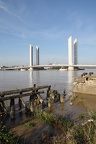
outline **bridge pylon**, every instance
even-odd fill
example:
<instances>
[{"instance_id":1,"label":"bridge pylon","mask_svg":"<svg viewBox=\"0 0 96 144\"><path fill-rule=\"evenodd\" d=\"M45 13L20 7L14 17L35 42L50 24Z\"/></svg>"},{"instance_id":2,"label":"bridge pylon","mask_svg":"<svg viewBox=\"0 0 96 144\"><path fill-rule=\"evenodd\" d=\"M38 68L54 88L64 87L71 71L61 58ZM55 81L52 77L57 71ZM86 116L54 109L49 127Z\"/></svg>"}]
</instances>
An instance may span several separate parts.
<instances>
[{"instance_id":1,"label":"bridge pylon","mask_svg":"<svg viewBox=\"0 0 96 144\"><path fill-rule=\"evenodd\" d=\"M73 71L74 69L74 67L73 66L69 66L68 69L68 71Z\"/></svg>"}]
</instances>

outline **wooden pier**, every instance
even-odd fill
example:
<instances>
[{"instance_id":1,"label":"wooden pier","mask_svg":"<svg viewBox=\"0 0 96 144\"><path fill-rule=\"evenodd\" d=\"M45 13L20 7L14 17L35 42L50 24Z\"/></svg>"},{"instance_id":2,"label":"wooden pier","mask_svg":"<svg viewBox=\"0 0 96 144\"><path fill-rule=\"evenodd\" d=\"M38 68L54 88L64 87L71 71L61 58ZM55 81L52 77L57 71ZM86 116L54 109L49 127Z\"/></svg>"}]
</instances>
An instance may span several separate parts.
<instances>
[{"instance_id":1,"label":"wooden pier","mask_svg":"<svg viewBox=\"0 0 96 144\"><path fill-rule=\"evenodd\" d=\"M5 91L0 92L0 112L1 116L3 114L10 115L13 119L14 117L15 110L16 108L15 103L15 99L19 100L18 101L18 110L22 110L20 109L25 108L25 111L30 110L32 113L34 110L34 105L41 103L43 105L44 105L43 100L41 96L41 94L45 93L44 92L44 90L45 88L47 92L46 97L50 96L49 95L49 92L51 87L50 85L38 86L37 87L35 83L33 86L33 87L28 88L20 89ZM10 110L9 112L5 104L5 100L6 101L9 100L10 106ZM29 105L28 107L26 103L23 98L24 97L28 97L29 95Z\"/></svg>"}]
</instances>

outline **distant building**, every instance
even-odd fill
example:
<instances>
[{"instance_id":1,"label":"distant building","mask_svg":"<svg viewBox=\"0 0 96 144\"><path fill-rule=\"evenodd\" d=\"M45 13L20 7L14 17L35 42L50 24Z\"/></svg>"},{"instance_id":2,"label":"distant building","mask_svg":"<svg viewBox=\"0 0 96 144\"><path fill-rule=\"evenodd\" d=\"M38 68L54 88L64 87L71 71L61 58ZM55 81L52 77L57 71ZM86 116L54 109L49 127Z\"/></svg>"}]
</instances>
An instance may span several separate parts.
<instances>
[{"instance_id":1,"label":"distant building","mask_svg":"<svg viewBox=\"0 0 96 144\"><path fill-rule=\"evenodd\" d=\"M36 46L36 65L39 65L39 48L40 47Z\"/></svg>"},{"instance_id":2,"label":"distant building","mask_svg":"<svg viewBox=\"0 0 96 144\"><path fill-rule=\"evenodd\" d=\"M74 41L74 65L77 65L78 59L77 61L77 57L78 45L78 40L77 37Z\"/></svg>"},{"instance_id":3,"label":"distant building","mask_svg":"<svg viewBox=\"0 0 96 144\"><path fill-rule=\"evenodd\" d=\"M33 66L33 47L30 43L29 47L30 49L30 66Z\"/></svg>"}]
</instances>

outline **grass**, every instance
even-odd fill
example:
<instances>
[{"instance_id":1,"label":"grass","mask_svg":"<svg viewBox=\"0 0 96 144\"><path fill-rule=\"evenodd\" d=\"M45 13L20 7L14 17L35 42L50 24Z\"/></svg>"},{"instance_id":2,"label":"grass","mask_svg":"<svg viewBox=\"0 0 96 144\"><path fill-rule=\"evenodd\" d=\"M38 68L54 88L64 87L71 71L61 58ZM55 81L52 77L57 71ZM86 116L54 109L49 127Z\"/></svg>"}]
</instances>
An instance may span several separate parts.
<instances>
[{"instance_id":1,"label":"grass","mask_svg":"<svg viewBox=\"0 0 96 144\"><path fill-rule=\"evenodd\" d=\"M57 116L51 113L45 111L41 109L38 109L34 115L34 119L35 118L39 119L48 124L57 129L57 133L59 129L60 130L63 132L58 135L46 134L46 136L44 132L43 137L43 138L41 137L42 144L44 143L49 144L96 144L96 112L91 111L87 113L83 114L84 113L80 114L79 118L84 120L86 122L82 125L83 124L77 124L71 121L71 120L66 118L62 116ZM3 144L20 144L19 139L13 135L14 134L8 132L5 125L1 124L0 127L0 142ZM29 128L31 128L35 126L35 123L30 122L26 122L24 125Z\"/></svg>"},{"instance_id":2,"label":"grass","mask_svg":"<svg viewBox=\"0 0 96 144\"><path fill-rule=\"evenodd\" d=\"M57 124L58 129L62 129L62 134L65 134L62 136L61 134L59 137L57 136L56 135L54 139L51 139L50 144L54 144L57 143L57 144L61 143L64 144L62 143L71 144L96 144L96 113L94 112L89 112L85 114L82 114L80 117L83 119L87 120L87 121L84 125L74 124L72 121L65 118L61 116L62 117L58 117L50 113L46 113L48 112L38 110L37 115L36 113L36 117L41 119L49 124L53 125L55 127ZM93 121L88 121L88 119L92 119L93 117Z\"/></svg>"},{"instance_id":3,"label":"grass","mask_svg":"<svg viewBox=\"0 0 96 144\"><path fill-rule=\"evenodd\" d=\"M0 140L1 144L19 144L19 139L10 132L7 131L9 130L7 130L5 125L2 123L0 125Z\"/></svg>"},{"instance_id":4,"label":"grass","mask_svg":"<svg viewBox=\"0 0 96 144\"><path fill-rule=\"evenodd\" d=\"M28 122L24 123L24 127L25 126L29 128L33 128L32 127L36 126L36 124L31 122Z\"/></svg>"}]
</instances>

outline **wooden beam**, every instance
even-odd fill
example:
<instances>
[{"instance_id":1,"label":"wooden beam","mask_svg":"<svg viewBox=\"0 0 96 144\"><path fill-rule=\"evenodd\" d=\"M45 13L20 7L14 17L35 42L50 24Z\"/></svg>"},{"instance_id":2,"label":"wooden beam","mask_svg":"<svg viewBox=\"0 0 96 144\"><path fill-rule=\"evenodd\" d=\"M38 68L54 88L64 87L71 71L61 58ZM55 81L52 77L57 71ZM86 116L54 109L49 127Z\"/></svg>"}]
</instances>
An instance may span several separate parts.
<instances>
[{"instance_id":1,"label":"wooden beam","mask_svg":"<svg viewBox=\"0 0 96 144\"><path fill-rule=\"evenodd\" d=\"M40 86L28 88L20 89L15 90L5 91L0 92L0 96L7 95L14 94L22 92L22 93L25 92L37 90L41 89L50 88L52 86L50 85L46 85L44 86Z\"/></svg>"},{"instance_id":2,"label":"wooden beam","mask_svg":"<svg viewBox=\"0 0 96 144\"><path fill-rule=\"evenodd\" d=\"M15 98L20 98L28 96L32 95L31 96L35 94L43 94L45 92L43 91L38 91L40 92L36 92L32 93L34 92L29 93L21 94L14 95L3 97L0 98L0 102L7 100L9 100Z\"/></svg>"}]
</instances>

